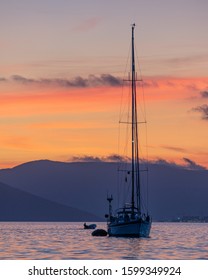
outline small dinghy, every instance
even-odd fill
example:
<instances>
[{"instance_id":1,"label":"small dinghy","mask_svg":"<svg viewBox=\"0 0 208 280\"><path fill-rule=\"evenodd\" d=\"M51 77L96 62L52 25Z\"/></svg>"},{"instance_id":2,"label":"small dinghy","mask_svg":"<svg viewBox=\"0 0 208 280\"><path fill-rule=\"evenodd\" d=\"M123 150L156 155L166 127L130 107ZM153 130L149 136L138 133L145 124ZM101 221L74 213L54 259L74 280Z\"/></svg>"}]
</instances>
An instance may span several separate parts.
<instances>
[{"instance_id":1,"label":"small dinghy","mask_svg":"<svg viewBox=\"0 0 208 280\"><path fill-rule=\"evenodd\" d=\"M84 223L84 229L95 229L96 228L96 224L92 224L86 225L88 224Z\"/></svg>"}]
</instances>

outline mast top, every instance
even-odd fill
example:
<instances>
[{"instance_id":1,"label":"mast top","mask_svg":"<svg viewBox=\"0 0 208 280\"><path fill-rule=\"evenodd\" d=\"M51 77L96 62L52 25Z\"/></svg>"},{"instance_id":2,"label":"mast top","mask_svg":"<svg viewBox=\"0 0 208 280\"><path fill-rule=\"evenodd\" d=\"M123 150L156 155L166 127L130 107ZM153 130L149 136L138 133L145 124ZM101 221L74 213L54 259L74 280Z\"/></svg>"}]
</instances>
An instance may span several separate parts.
<instances>
[{"instance_id":1,"label":"mast top","mask_svg":"<svg viewBox=\"0 0 208 280\"><path fill-rule=\"evenodd\" d=\"M132 29L132 48L133 46L134 42L133 44L134 38L134 29L136 25L134 22L132 25L131 23ZM132 51L133 53L133 50Z\"/></svg>"},{"instance_id":2,"label":"mast top","mask_svg":"<svg viewBox=\"0 0 208 280\"><path fill-rule=\"evenodd\" d=\"M133 31L136 25L134 22L131 26L132 26L132 29Z\"/></svg>"}]
</instances>

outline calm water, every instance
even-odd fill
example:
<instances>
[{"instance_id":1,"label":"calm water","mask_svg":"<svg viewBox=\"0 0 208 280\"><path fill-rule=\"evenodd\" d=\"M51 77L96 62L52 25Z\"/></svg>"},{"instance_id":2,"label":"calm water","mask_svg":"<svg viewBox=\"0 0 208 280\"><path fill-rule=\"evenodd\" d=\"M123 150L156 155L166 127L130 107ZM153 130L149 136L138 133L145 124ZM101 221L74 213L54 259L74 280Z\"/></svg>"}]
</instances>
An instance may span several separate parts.
<instances>
[{"instance_id":1,"label":"calm water","mask_svg":"<svg viewBox=\"0 0 208 280\"><path fill-rule=\"evenodd\" d=\"M0 259L35 259L39 260L46 259L188 259L208 259L208 224L158 223L153 223L150 238L126 238L104 237L95 237L91 236L91 230L83 230L83 223L15 223L6 223L2 222L0 225ZM98 228L106 229L106 223L97 223Z\"/></svg>"}]
</instances>

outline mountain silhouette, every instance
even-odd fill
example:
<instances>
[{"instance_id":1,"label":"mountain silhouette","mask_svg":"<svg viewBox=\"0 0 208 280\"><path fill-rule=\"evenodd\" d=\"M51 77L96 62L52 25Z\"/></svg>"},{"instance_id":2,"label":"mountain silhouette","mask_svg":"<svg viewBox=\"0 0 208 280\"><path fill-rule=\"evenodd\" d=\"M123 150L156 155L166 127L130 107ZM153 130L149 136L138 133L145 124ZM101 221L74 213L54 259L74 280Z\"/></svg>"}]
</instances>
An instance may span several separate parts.
<instances>
[{"instance_id":1,"label":"mountain silhouette","mask_svg":"<svg viewBox=\"0 0 208 280\"><path fill-rule=\"evenodd\" d=\"M11 169L0 170L0 181L16 188L47 199L92 213L96 213L101 218L103 218L107 210L107 192L113 190L117 184L116 182L117 166L115 163L77 163L79 162L69 163L57 162L45 160L41 160L23 164Z\"/></svg>"},{"instance_id":2,"label":"mountain silhouette","mask_svg":"<svg viewBox=\"0 0 208 280\"><path fill-rule=\"evenodd\" d=\"M0 221L94 221L100 219L94 215L88 213L71 207L65 206L55 202L50 201L46 199L39 197L17 189L2 183L0 183Z\"/></svg>"},{"instance_id":3,"label":"mountain silhouette","mask_svg":"<svg viewBox=\"0 0 208 280\"><path fill-rule=\"evenodd\" d=\"M71 207L94 214L101 219L108 210L107 198L107 194L112 194L116 199L118 193L117 170L117 164L106 162L80 162L66 163L43 160L26 163L10 169L4 169L0 170L0 181L17 189L51 201ZM154 220L159 220L176 218L177 216L192 215L208 216L208 170L201 170L200 168L195 170L189 170L180 166L163 163L159 164L149 164L149 208ZM113 208L117 209L117 199L113 200ZM80 219L82 215L75 216ZM10 199L8 195L7 201Z\"/></svg>"}]
</instances>

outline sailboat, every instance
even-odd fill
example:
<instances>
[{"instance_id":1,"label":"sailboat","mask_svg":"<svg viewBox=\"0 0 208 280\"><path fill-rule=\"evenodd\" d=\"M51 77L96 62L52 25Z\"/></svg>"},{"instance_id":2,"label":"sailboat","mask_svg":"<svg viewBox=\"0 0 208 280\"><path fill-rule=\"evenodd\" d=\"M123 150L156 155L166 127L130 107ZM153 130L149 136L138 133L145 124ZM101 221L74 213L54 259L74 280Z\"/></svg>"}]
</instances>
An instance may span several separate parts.
<instances>
[{"instance_id":1,"label":"sailboat","mask_svg":"<svg viewBox=\"0 0 208 280\"><path fill-rule=\"evenodd\" d=\"M138 141L138 130L137 109L136 79L135 58L134 35L135 24L132 24L131 33L131 71L129 80L131 84L131 118L129 123L131 127L131 135L130 139L131 151L131 157L130 170L127 171L131 178L131 191L130 202L126 203L113 214L112 209L112 202L113 198L112 195L107 197L109 204L109 214L106 215L107 221L107 230L109 236L124 237L149 237L151 226L152 220L148 213L148 212L144 213L141 204L142 199L141 195L140 176L140 171Z\"/></svg>"}]
</instances>

